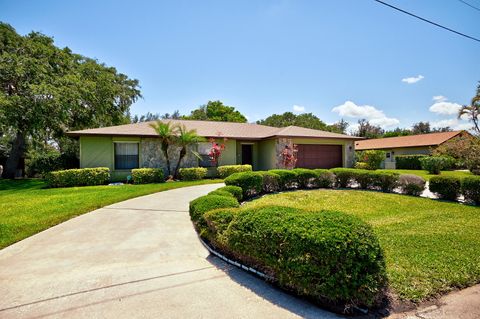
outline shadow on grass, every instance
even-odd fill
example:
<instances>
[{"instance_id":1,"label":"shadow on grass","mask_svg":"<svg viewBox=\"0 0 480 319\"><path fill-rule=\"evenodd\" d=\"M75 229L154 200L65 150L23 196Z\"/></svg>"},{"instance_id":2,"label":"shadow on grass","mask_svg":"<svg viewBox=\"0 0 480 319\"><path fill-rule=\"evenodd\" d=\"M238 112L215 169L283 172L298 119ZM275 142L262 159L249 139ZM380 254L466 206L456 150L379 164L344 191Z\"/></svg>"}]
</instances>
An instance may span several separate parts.
<instances>
[{"instance_id":1,"label":"shadow on grass","mask_svg":"<svg viewBox=\"0 0 480 319\"><path fill-rule=\"evenodd\" d=\"M41 179L12 179L14 180L8 179L0 179L0 191L7 190L29 190L46 188L46 183Z\"/></svg>"}]
</instances>

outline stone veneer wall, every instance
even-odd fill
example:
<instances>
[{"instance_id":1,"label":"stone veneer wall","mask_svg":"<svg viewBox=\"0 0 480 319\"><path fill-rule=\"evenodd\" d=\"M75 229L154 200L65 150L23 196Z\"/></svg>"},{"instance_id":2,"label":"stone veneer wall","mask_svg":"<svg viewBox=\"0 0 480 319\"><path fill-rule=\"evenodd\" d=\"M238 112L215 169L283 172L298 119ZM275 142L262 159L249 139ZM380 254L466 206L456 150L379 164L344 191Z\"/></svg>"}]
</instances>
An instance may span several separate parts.
<instances>
[{"instance_id":1,"label":"stone veneer wall","mask_svg":"<svg viewBox=\"0 0 480 319\"><path fill-rule=\"evenodd\" d=\"M154 138L145 138L141 140L140 147L141 167L152 168L163 168L166 175L167 173L166 160L161 149L161 144L159 140ZM197 150L197 146L193 145L187 149L187 153L180 164L180 167L194 167L198 166L198 158L191 152ZM173 173L177 164L180 150L180 147L173 147L171 146L168 151L170 162L170 168L172 173Z\"/></svg>"},{"instance_id":2,"label":"stone veneer wall","mask_svg":"<svg viewBox=\"0 0 480 319\"><path fill-rule=\"evenodd\" d=\"M286 145L287 145L291 148L293 148L293 144L292 139L286 138L278 138L276 141L275 153L276 159L276 168L284 168L282 162L282 156L280 156Z\"/></svg>"}]
</instances>

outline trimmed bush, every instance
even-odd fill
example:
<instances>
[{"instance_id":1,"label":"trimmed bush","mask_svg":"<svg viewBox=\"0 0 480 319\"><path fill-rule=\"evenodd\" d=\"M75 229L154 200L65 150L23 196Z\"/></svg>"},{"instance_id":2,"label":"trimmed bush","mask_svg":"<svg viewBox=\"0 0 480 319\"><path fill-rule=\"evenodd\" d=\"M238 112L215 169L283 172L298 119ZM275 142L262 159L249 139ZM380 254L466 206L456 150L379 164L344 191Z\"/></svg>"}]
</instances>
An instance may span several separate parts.
<instances>
[{"instance_id":1,"label":"trimmed bush","mask_svg":"<svg viewBox=\"0 0 480 319\"><path fill-rule=\"evenodd\" d=\"M274 169L269 171L270 172L277 174L280 178L280 188L284 190L288 190L295 189L299 187L299 184L296 172L292 170L282 169Z\"/></svg>"},{"instance_id":2,"label":"trimmed bush","mask_svg":"<svg viewBox=\"0 0 480 319\"><path fill-rule=\"evenodd\" d=\"M353 179L358 183L360 188L363 189L368 189L374 187L374 182L376 175L374 174L370 171L363 169L357 169L353 174Z\"/></svg>"},{"instance_id":3,"label":"trimmed bush","mask_svg":"<svg viewBox=\"0 0 480 319\"><path fill-rule=\"evenodd\" d=\"M163 169L159 168L140 168L138 169L132 169L131 173L133 182L135 184L160 183L164 182L164 178Z\"/></svg>"},{"instance_id":4,"label":"trimmed bush","mask_svg":"<svg viewBox=\"0 0 480 319\"><path fill-rule=\"evenodd\" d=\"M366 168L372 170L379 169L381 165L381 163L385 160L386 156L386 152L385 151L377 150L364 150L366 151L361 151L357 152L356 156L360 162L364 162L368 165L367 166Z\"/></svg>"},{"instance_id":5,"label":"trimmed bush","mask_svg":"<svg viewBox=\"0 0 480 319\"><path fill-rule=\"evenodd\" d=\"M456 200L459 195L461 191L461 181L459 178L450 176L435 176L430 179L429 183L429 187L430 191L436 193L439 198L449 200Z\"/></svg>"},{"instance_id":6,"label":"trimmed bush","mask_svg":"<svg viewBox=\"0 0 480 319\"><path fill-rule=\"evenodd\" d=\"M250 165L226 165L224 166L218 166L217 170L219 177L223 179L235 173L252 171L252 166Z\"/></svg>"},{"instance_id":7,"label":"trimmed bush","mask_svg":"<svg viewBox=\"0 0 480 319\"><path fill-rule=\"evenodd\" d=\"M55 171L46 174L46 181L50 187L62 187L85 186L102 185L107 184L110 178L110 173L109 168L103 167L99 167L97 168L91 168L75 169Z\"/></svg>"},{"instance_id":8,"label":"trimmed bush","mask_svg":"<svg viewBox=\"0 0 480 319\"><path fill-rule=\"evenodd\" d=\"M231 185L241 187L243 191L243 197L248 198L253 197L261 193L263 184L263 179L262 175L256 172L244 172L240 173L235 173L227 177L224 181L226 185Z\"/></svg>"},{"instance_id":9,"label":"trimmed bush","mask_svg":"<svg viewBox=\"0 0 480 319\"><path fill-rule=\"evenodd\" d=\"M198 198L190 202L189 211L191 219L197 226L203 222L203 214L211 210L220 208L224 208L239 207L238 201L232 196L207 195Z\"/></svg>"},{"instance_id":10,"label":"trimmed bush","mask_svg":"<svg viewBox=\"0 0 480 319\"><path fill-rule=\"evenodd\" d=\"M179 173L181 180L189 181L194 180L200 180L204 178L207 174L207 168L199 167L195 167L191 168L181 168L179 169Z\"/></svg>"},{"instance_id":11,"label":"trimmed bush","mask_svg":"<svg viewBox=\"0 0 480 319\"><path fill-rule=\"evenodd\" d=\"M355 165L355 169L369 169L369 167L368 163L364 162L357 162Z\"/></svg>"},{"instance_id":12,"label":"trimmed bush","mask_svg":"<svg viewBox=\"0 0 480 319\"><path fill-rule=\"evenodd\" d=\"M239 208L221 208L206 212L203 217L205 221L205 228L202 233L202 237L207 239L212 244L218 247L225 246L224 232L226 231L230 223L238 212L239 212Z\"/></svg>"},{"instance_id":13,"label":"trimmed bush","mask_svg":"<svg viewBox=\"0 0 480 319\"><path fill-rule=\"evenodd\" d=\"M462 180L462 193L467 201L473 202L476 205L480 205L480 176L470 176L472 177L467 177Z\"/></svg>"},{"instance_id":14,"label":"trimmed bush","mask_svg":"<svg viewBox=\"0 0 480 319\"><path fill-rule=\"evenodd\" d=\"M386 282L385 265L382 249L370 226L358 218L344 213L328 211L307 212L292 208L272 206L248 210L241 210L232 216L230 212L212 213L217 219L221 219L221 226L214 225L214 229L223 231L222 237L228 252L246 264L273 276L279 285L289 290L317 301L347 305L368 306L377 305L382 296ZM222 223L230 221L228 228Z\"/></svg>"},{"instance_id":15,"label":"trimmed bush","mask_svg":"<svg viewBox=\"0 0 480 319\"><path fill-rule=\"evenodd\" d=\"M214 195L230 197L235 198L235 196L231 193L227 191L223 190L216 189L218 190L211 191L211 192L207 194L210 195Z\"/></svg>"},{"instance_id":16,"label":"trimmed bush","mask_svg":"<svg viewBox=\"0 0 480 319\"><path fill-rule=\"evenodd\" d=\"M337 186L341 188L347 188L353 180L353 179L355 175L356 169L346 168L335 168L330 170L335 174Z\"/></svg>"},{"instance_id":17,"label":"trimmed bush","mask_svg":"<svg viewBox=\"0 0 480 319\"><path fill-rule=\"evenodd\" d=\"M314 170L317 175L317 184L319 188L333 188L335 185L336 178L334 174L330 171L326 169L316 169Z\"/></svg>"},{"instance_id":18,"label":"trimmed bush","mask_svg":"<svg viewBox=\"0 0 480 319\"><path fill-rule=\"evenodd\" d=\"M373 186L379 188L381 191L386 192L392 192L398 185L399 178L400 174L399 173L391 172L370 172L371 176L373 180Z\"/></svg>"},{"instance_id":19,"label":"trimmed bush","mask_svg":"<svg viewBox=\"0 0 480 319\"><path fill-rule=\"evenodd\" d=\"M424 191L426 182L422 177L416 175L410 174L404 174L400 175L398 184L400 188L402 193L408 195L418 196Z\"/></svg>"},{"instance_id":20,"label":"trimmed bush","mask_svg":"<svg viewBox=\"0 0 480 319\"><path fill-rule=\"evenodd\" d=\"M225 187L218 188L217 191L222 191L227 192L231 194L239 201L241 201L243 198L243 191L241 187L235 186L223 186Z\"/></svg>"},{"instance_id":21,"label":"trimmed bush","mask_svg":"<svg viewBox=\"0 0 480 319\"><path fill-rule=\"evenodd\" d=\"M422 169L426 170L431 174L436 174L436 175L440 174L441 169L442 170L449 169L454 165L455 161L453 158L444 156L427 156L419 159L420 163L421 163Z\"/></svg>"},{"instance_id":22,"label":"trimmed bush","mask_svg":"<svg viewBox=\"0 0 480 319\"><path fill-rule=\"evenodd\" d=\"M258 173L262 175L263 179L263 183L262 190L263 193L269 193L278 192L280 189L280 177L278 174L268 171L259 171Z\"/></svg>"},{"instance_id":23,"label":"trimmed bush","mask_svg":"<svg viewBox=\"0 0 480 319\"><path fill-rule=\"evenodd\" d=\"M297 177L298 183L300 188L309 189L318 187L318 174L313 170L301 168L297 168L292 171L297 175Z\"/></svg>"},{"instance_id":24,"label":"trimmed bush","mask_svg":"<svg viewBox=\"0 0 480 319\"><path fill-rule=\"evenodd\" d=\"M396 165L396 169L403 169L420 170L423 168L422 167L420 159L428 156L426 155L396 155L395 158Z\"/></svg>"}]
</instances>

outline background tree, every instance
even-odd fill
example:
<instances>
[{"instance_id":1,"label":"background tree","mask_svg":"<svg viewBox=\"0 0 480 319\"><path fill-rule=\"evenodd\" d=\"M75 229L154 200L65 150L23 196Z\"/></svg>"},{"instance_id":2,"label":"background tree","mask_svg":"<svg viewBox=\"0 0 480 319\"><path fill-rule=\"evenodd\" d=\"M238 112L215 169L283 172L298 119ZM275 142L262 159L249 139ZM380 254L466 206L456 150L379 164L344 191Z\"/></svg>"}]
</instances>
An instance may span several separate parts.
<instances>
[{"instance_id":1,"label":"background tree","mask_svg":"<svg viewBox=\"0 0 480 319\"><path fill-rule=\"evenodd\" d=\"M322 121L318 117L311 113L305 113L298 115L291 112L286 112L282 114L274 114L262 120L257 121L257 124L265 125L269 126L278 127L297 126L314 129L323 130L327 130L327 125Z\"/></svg>"},{"instance_id":2,"label":"background tree","mask_svg":"<svg viewBox=\"0 0 480 319\"><path fill-rule=\"evenodd\" d=\"M389 131L386 131L383 136L384 138L389 137L407 136L413 134L411 130L397 127L393 130Z\"/></svg>"},{"instance_id":3,"label":"background tree","mask_svg":"<svg viewBox=\"0 0 480 319\"><path fill-rule=\"evenodd\" d=\"M346 131L349 125L349 123L342 118L341 120L329 126L329 131L341 134L345 134L347 133Z\"/></svg>"},{"instance_id":4,"label":"background tree","mask_svg":"<svg viewBox=\"0 0 480 319\"><path fill-rule=\"evenodd\" d=\"M55 46L52 38L37 32L33 32L25 36L21 36L8 24L0 23L0 131L11 138L8 156L3 174L4 178L13 178L20 161L24 157L29 141L39 136L44 140L59 140L67 130L122 124L128 122L128 113L130 105L141 96L138 87L138 81L130 79L125 75L117 72L115 68L109 67L96 61L74 53L68 48L59 49Z\"/></svg>"},{"instance_id":5,"label":"background tree","mask_svg":"<svg viewBox=\"0 0 480 319\"><path fill-rule=\"evenodd\" d=\"M172 114L166 113L162 115L161 116L162 119L181 119L182 117L182 116L179 111L180 110L175 110Z\"/></svg>"},{"instance_id":6,"label":"background tree","mask_svg":"<svg viewBox=\"0 0 480 319\"><path fill-rule=\"evenodd\" d=\"M138 116L140 115L135 115L132 117L131 118L131 123L147 122L151 121L155 121L161 118L161 116L159 113L155 113L147 112L148 113Z\"/></svg>"},{"instance_id":7,"label":"background tree","mask_svg":"<svg viewBox=\"0 0 480 319\"><path fill-rule=\"evenodd\" d=\"M199 107L198 109L193 110L189 116L183 116L182 119L195 120L223 121L228 122L236 122L243 123L247 122L247 118L238 111L233 107L229 106L225 106L221 101L208 101L208 103Z\"/></svg>"},{"instance_id":8,"label":"background tree","mask_svg":"<svg viewBox=\"0 0 480 319\"><path fill-rule=\"evenodd\" d=\"M458 117L459 118L465 115L473 124L473 128L478 136L479 134L480 136L480 117L479 119L480 113L480 81L477 87L476 95L472 98L471 105L465 105L459 110Z\"/></svg>"},{"instance_id":9,"label":"background tree","mask_svg":"<svg viewBox=\"0 0 480 319\"><path fill-rule=\"evenodd\" d=\"M384 131L380 126L376 126L371 124L366 119L362 119L358 121L358 129L355 133L355 136L363 137L368 138L377 138L381 137L384 133Z\"/></svg>"},{"instance_id":10,"label":"background tree","mask_svg":"<svg viewBox=\"0 0 480 319\"><path fill-rule=\"evenodd\" d=\"M431 133L430 123L428 121L426 122L420 122L413 124L412 129L412 134L415 135L420 134L424 134Z\"/></svg>"}]
</instances>

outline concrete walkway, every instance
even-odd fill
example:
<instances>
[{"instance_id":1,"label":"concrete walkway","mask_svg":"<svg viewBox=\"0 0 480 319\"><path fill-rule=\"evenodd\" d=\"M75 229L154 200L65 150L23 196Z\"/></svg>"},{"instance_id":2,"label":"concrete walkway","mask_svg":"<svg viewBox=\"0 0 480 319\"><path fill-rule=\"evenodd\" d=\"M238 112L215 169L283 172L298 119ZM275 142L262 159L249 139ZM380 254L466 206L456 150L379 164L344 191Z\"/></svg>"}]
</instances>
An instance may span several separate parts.
<instances>
[{"instance_id":1,"label":"concrete walkway","mask_svg":"<svg viewBox=\"0 0 480 319\"><path fill-rule=\"evenodd\" d=\"M118 203L75 218L33 236L0 251L0 318L210 318L337 318L339 317L280 291L258 279L209 255L198 239L188 216L188 202L222 185L220 184L190 187L162 192Z\"/></svg>"}]
</instances>

